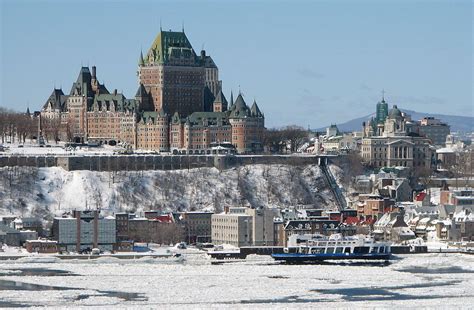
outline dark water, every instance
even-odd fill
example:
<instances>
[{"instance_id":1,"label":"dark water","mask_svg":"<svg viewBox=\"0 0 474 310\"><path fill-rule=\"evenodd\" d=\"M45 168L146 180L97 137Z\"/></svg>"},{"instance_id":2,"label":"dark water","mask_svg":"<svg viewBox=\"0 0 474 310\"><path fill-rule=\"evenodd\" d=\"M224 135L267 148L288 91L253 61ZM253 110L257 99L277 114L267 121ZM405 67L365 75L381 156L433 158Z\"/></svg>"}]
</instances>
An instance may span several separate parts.
<instances>
[{"instance_id":1,"label":"dark water","mask_svg":"<svg viewBox=\"0 0 474 310\"><path fill-rule=\"evenodd\" d=\"M144 295L146 294L115 291L104 291L96 290L97 294L82 294L75 298L75 300L84 300L90 297L94 296L94 297L98 296L113 297L118 298L124 301L146 301L149 299Z\"/></svg>"},{"instance_id":2,"label":"dark water","mask_svg":"<svg viewBox=\"0 0 474 310\"><path fill-rule=\"evenodd\" d=\"M4 280L0 280L0 290L26 291L51 291L51 290L55 291L72 290L76 288L61 287L57 286L51 286L38 284L19 282L20 281Z\"/></svg>"},{"instance_id":3,"label":"dark water","mask_svg":"<svg viewBox=\"0 0 474 310\"><path fill-rule=\"evenodd\" d=\"M84 291L86 290L81 288L67 287L53 286L30 283L25 282L0 279L0 291L58 291L73 290ZM14 269L8 269L9 271L13 271L16 273L2 273L0 270L0 276L12 275L15 276L76 276L78 275L68 271L43 268L18 268ZM90 297L95 296L115 297L124 301L147 301L148 299L144 294L127 292L94 290L95 293L88 294L81 294L76 297L75 300L84 300ZM36 303L35 304L19 303L11 301L0 301L0 308L20 307L43 306Z\"/></svg>"},{"instance_id":4,"label":"dark water","mask_svg":"<svg viewBox=\"0 0 474 310\"><path fill-rule=\"evenodd\" d=\"M21 276L48 276L46 277L53 276L77 276L77 275L69 271L53 269L39 268L15 268L13 269L4 269L0 270L0 276L6 276L10 275ZM8 273L3 271L13 271L13 273L9 272Z\"/></svg>"},{"instance_id":5,"label":"dark water","mask_svg":"<svg viewBox=\"0 0 474 310\"><path fill-rule=\"evenodd\" d=\"M397 271L402 272L406 272L416 274L457 274L474 273L474 270L465 269L461 267L455 266L451 267L432 268L426 267L413 267L407 268L397 269Z\"/></svg>"},{"instance_id":6,"label":"dark water","mask_svg":"<svg viewBox=\"0 0 474 310\"><path fill-rule=\"evenodd\" d=\"M346 301L377 301L400 300L412 300L429 299L446 298L446 296L432 295L414 295L398 292L400 290L433 287L438 287L455 285L463 282L459 280L451 280L453 281L433 282L431 283L415 284L390 287L381 287L375 286L351 288L316 289L312 291L324 294L330 294L341 295L341 298Z\"/></svg>"},{"instance_id":7,"label":"dark water","mask_svg":"<svg viewBox=\"0 0 474 310\"><path fill-rule=\"evenodd\" d=\"M30 307L29 305L18 303L6 301L1 301L0 299L0 308L17 308Z\"/></svg>"},{"instance_id":8,"label":"dark water","mask_svg":"<svg viewBox=\"0 0 474 310\"><path fill-rule=\"evenodd\" d=\"M402 300L412 300L435 299L439 299L446 298L446 296L436 295L414 295L398 292L398 290L409 289L449 286L458 284L463 281L454 280L448 281L432 283L418 284L389 287L382 287L372 286L368 287L346 288L316 289L310 291L322 294L339 295L345 301L379 301ZM274 299L257 299L241 300L240 304L299 304L325 302L337 302L340 300L333 297L323 297L319 298L315 297L302 297L295 295L292 295Z\"/></svg>"}]
</instances>

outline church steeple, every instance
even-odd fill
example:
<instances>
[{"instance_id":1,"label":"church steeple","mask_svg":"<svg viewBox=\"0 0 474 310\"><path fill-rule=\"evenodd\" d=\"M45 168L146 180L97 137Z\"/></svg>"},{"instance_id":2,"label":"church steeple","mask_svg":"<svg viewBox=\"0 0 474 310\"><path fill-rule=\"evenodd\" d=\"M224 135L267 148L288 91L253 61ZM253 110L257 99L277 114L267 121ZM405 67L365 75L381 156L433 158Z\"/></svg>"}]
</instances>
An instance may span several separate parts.
<instances>
[{"instance_id":1,"label":"church steeple","mask_svg":"<svg viewBox=\"0 0 474 310\"><path fill-rule=\"evenodd\" d=\"M383 124L388 115L388 105L384 97L385 92L386 91L382 90L382 100L376 104L376 115L375 120L377 124Z\"/></svg>"}]
</instances>

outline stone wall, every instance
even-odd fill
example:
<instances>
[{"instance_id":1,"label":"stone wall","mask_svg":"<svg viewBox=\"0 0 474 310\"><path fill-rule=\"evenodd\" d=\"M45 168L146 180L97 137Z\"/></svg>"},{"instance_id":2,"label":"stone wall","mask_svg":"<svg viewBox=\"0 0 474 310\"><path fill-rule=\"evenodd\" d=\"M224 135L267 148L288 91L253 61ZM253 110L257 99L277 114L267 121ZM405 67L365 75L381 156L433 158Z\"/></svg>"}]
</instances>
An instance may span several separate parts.
<instances>
[{"instance_id":1,"label":"stone wall","mask_svg":"<svg viewBox=\"0 0 474 310\"><path fill-rule=\"evenodd\" d=\"M224 155L226 156L206 155L130 155L92 156L27 156L21 155L19 156L0 156L0 167L13 166L49 167L58 166L68 171L79 170L104 171L149 170L166 170L189 169L203 167L215 167L221 170L239 166L255 164L270 164L301 165L318 164L321 158L325 159L325 157L313 156L289 156L267 155L244 156Z\"/></svg>"},{"instance_id":2,"label":"stone wall","mask_svg":"<svg viewBox=\"0 0 474 310\"><path fill-rule=\"evenodd\" d=\"M0 156L0 167L13 166L22 166L39 167L37 168L46 167L52 167L57 166L58 161L58 157L50 156Z\"/></svg>"}]
</instances>

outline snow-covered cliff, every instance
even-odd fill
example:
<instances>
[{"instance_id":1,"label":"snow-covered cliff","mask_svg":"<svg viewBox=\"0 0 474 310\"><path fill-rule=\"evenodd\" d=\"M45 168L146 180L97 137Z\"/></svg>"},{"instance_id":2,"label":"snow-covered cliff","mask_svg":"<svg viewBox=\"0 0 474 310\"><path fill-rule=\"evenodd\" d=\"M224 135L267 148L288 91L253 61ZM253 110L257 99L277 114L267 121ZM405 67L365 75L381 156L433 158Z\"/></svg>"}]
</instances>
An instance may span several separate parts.
<instances>
[{"instance_id":1,"label":"snow-covered cliff","mask_svg":"<svg viewBox=\"0 0 474 310\"><path fill-rule=\"evenodd\" d=\"M334 198L318 166L314 165L299 167L284 165L251 165L222 171L212 168L199 168L190 170L122 172L117 173L85 171L66 171L58 167L46 168L13 167L0 169L0 214L10 213L39 216L46 218L74 208L83 208L87 206L91 208L100 207L106 215L114 212L157 209L168 210L207 210L220 212L226 205L244 205L284 207L301 204L311 204L323 208L335 208Z\"/></svg>"}]
</instances>

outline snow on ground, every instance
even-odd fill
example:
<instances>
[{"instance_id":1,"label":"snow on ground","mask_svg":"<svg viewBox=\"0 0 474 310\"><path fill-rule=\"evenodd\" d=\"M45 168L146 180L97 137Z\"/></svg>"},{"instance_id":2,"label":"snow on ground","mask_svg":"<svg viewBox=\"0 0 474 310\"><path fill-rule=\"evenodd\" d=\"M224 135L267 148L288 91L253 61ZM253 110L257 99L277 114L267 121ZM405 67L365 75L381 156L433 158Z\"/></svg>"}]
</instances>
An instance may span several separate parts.
<instances>
[{"instance_id":1,"label":"snow on ground","mask_svg":"<svg viewBox=\"0 0 474 310\"><path fill-rule=\"evenodd\" d=\"M83 261L62 261L55 263L29 263L13 261L0 264L0 300L3 305L59 307L130 308L173 308L178 309L215 308L400 308L406 309L433 308L470 308L474 303L474 256L459 254L422 254L401 256L388 266L374 265L339 265L335 264L309 265L278 265L269 256L212 266L205 254L188 254L184 263L166 263L166 259L125 261L121 260ZM52 291L51 286L61 288Z\"/></svg>"},{"instance_id":2,"label":"snow on ground","mask_svg":"<svg viewBox=\"0 0 474 310\"><path fill-rule=\"evenodd\" d=\"M431 196L430 198L430 202L435 205L439 205L440 203L440 192L441 188L440 188L432 187L434 188L430 188L429 191Z\"/></svg>"},{"instance_id":3,"label":"snow on ground","mask_svg":"<svg viewBox=\"0 0 474 310\"><path fill-rule=\"evenodd\" d=\"M74 149L66 149L64 143L60 142L56 145L54 142L50 144L46 144L47 146L40 147L39 145L33 143L17 144L19 143L11 144L4 144L7 149L6 151L0 154L11 155L79 155L110 155L119 150L124 148L117 146L110 146L106 145L99 147L77 147Z\"/></svg>"},{"instance_id":4,"label":"snow on ground","mask_svg":"<svg viewBox=\"0 0 474 310\"><path fill-rule=\"evenodd\" d=\"M123 171L114 173L110 172L84 171L66 171L59 167L39 168L26 167L0 168L0 214L21 214L47 217L52 214L59 215L65 211L77 208L83 208L87 206L91 208L101 207L105 215L120 211L129 211L153 209L172 210L201 210L220 211L225 205L243 205L250 204L254 206L285 207L300 204L311 204L323 208L334 208L334 199L318 165L299 167L284 165L250 165L221 171L215 168L199 168L187 170L157 171Z\"/></svg>"}]
</instances>

